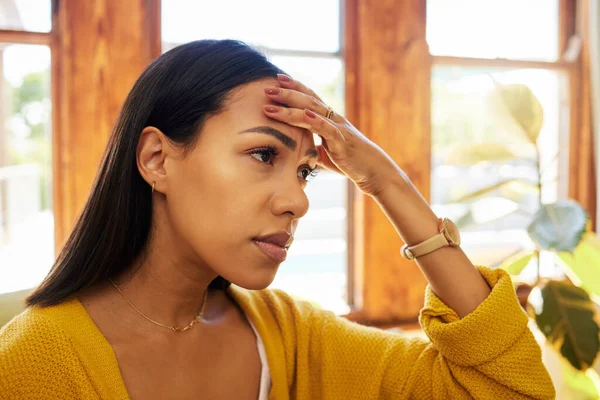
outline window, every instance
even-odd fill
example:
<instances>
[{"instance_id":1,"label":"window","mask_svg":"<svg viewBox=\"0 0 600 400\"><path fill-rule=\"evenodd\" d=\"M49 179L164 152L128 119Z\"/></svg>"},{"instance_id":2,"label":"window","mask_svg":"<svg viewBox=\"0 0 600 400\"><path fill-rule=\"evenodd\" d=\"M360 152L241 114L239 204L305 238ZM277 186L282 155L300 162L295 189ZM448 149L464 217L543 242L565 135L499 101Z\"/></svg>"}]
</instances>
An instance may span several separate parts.
<instances>
[{"instance_id":1,"label":"window","mask_svg":"<svg viewBox=\"0 0 600 400\"><path fill-rule=\"evenodd\" d=\"M431 203L438 214L448 216L462 223L464 249L475 264L496 265L521 248L531 246L526 230L533 214L539 207L539 194L527 184L538 182L535 147L523 140L515 128L499 117L489 96L497 82L503 84L526 84L543 105L544 121L538 144L543 175L542 202L552 202L567 196L569 125L568 72L559 63L559 14L558 1L537 0L524 2L515 0L483 2L464 0L449 3L439 0L428 0L427 5L427 38L433 55L431 120L432 124L432 190ZM501 144L517 156L514 160L498 162L489 161L471 165L465 161L460 151L467 146L483 143ZM477 198L460 201L461 197L480 189L511 180L495 190ZM553 265L545 262L542 254L542 274L553 274ZM529 267L522 276L533 278L535 270Z\"/></svg>"},{"instance_id":2,"label":"window","mask_svg":"<svg viewBox=\"0 0 600 400\"><path fill-rule=\"evenodd\" d=\"M489 59L500 58L518 60L556 61L558 57L559 44L559 25L558 0L511 0L497 1L457 0L449 2L444 0L427 0L427 39L432 54L438 56L467 57Z\"/></svg>"},{"instance_id":3,"label":"window","mask_svg":"<svg viewBox=\"0 0 600 400\"><path fill-rule=\"evenodd\" d=\"M27 31L49 32L50 28L50 1L0 0L0 293L11 292L33 287L45 277L54 260L54 230L52 176L51 89L50 80L51 53L49 34L33 34Z\"/></svg>"},{"instance_id":4,"label":"window","mask_svg":"<svg viewBox=\"0 0 600 400\"><path fill-rule=\"evenodd\" d=\"M50 32L51 24L51 0L0 0L0 30L28 31L31 32Z\"/></svg>"},{"instance_id":5,"label":"window","mask_svg":"<svg viewBox=\"0 0 600 400\"><path fill-rule=\"evenodd\" d=\"M293 77L305 83L322 96L324 101L340 113L344 113L344 67L341 54L340 13L340 0L307 0L300 5L270 0L244 2L232 0L215 2L200 2L189 0L172 0L162 3L162 29L163 51L192 40L233 38L242 40L260 49L277 65ZM323 171L309 186L307 192L311 205L309 211L300 223L296 233L296 239L286 262L282 264L272 287L282 288L290 294L309 299L323 307L341 314L349 311L347 300L347 198L347 181L339 175ZM293 13L293 19L284 16ZM309 30L306 21L311 21Z\"/></svg>"}]
</instances>

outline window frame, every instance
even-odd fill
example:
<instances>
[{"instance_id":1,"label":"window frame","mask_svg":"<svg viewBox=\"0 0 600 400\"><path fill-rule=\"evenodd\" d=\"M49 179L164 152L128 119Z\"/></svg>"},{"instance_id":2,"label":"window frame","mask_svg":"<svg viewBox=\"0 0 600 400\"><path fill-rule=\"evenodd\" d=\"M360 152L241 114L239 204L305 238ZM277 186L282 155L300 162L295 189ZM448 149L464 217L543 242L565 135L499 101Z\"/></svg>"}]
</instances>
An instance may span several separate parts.
<instances>
[{"instance_id":1,"label":"window frame","mask_svg":"<svg viewBox=\"0 0 600 400\"><path fill-rule=\"evenodd\" d=\"M430 82L417 82L423 77L418 70L425 70L430 81L433 66L450 65L469 67L514 68L534 68L564 72L569 80L566 90L570 99L567 132L569 144L568 169L569 187L560 189L559 197L572 196L574 181L583 179L576 174L586 166L575 163L578 137L576 108L577 90L581 84L580 57L565 58L570 40L576 33L576 0L559 0L559 54L564 56L553 62L506 59L492 59L430 55L425 41L426 15L426 2L418 0L396 0L387 5L375 4L366 0L347 0L346 31L346 41L352 49L346 49L346 101L350 120L367 135L374 138L408 174L426 199L430 199L431 163L431 103ZM381 327L398 326L410 329L418 326L417 321L423 299L410 294L422 289L427 283L416 265L402 261L396 251L399 247L396 240L390 240L390 230L383 226L387 221L377 215L377 206L356 192L351 206L354 216L354 225L349 232L355 240L349 248L354 255L353 273L355 305L347 318L362 323ZM425 109L414 111L404 125L412 129L411 139L420 142L418 159L411 162L409 153L388 145L394 141L378 132L368 131L373 125L371 119L385 117L383 112L371 104L377 102L376 94L369 90L369 85L378 85L368 77L369 71L361 59L361 54L375 54L374 67L378 61L388 62L388 66L377 71L387 81L397 80L397 87L409 87L415 94L426 90L425 100L420 103ZM371 51L374 47L385 48L389 51L398 50L397 54L407 60L388 60L383 52ZM381 30L395 30L400 39L385 38ZM419 50L407 51L410 47L425 49L429 56L420 56ZM408 78L400 74L396 76L396 70L414 74ZM401 99L391 99L392 106L404 104ZM559 135L563 134L565 124L561 119ZM393 132L393 124L379 124ZM388 240L388 247L377 244ZM395 19L386 18L386 13L394 15ZM371 38L360 31L369 30ZM386 23L376 23L377 16ZM417 123L423 123L426 127L419 128ZM422 115L426 115L428 120L423 122Z\"/></svg>"},{"instance_id":2,"label":"window frame","mask_svg":"<svg viewBox=\"0 0 600 400\"><path fill-rule=\"evenodd\" d=\"M573 64L565 61L559 61L553 62L500 59L466 58L464 57L432 56L432 69L438 66L455 66L468 68L472 67L495 68L499 70L528 69L533 69L554 71L561 72L568 82L560 81L560 91L562 95L564 92L569 100L567 105L560 105L559 117L558 138L560 143L568 142L569 132L569 127L564 123L569 121L570 115L572 94L570 92L570 86L569 82L573 79ZM569 150L565 154L561 154L557 161L558 167L558 199L563 200L569 198L568 189ZM495 246L483 246L476 252L485 251Z\"/></svg>"},{"instance_id":3,"label":"window frame","mask_svg":"<svg viewBox=\"0 0 600 400\"><path fill-rule=\"evenodd\" d=\"M501 67L538 68L566 71L570 79L569 90L571 101L577 101L577 93L582 84L581 59L548 62L499 59L479 59L430 55L425 40L426 6L423 0L395 0L387 2L375 2L371 0L340 0L340 47L336 53L261 49L271 55L322 57L340 58L344 64L345 78L346 116L357 128L380 144L409 175L422 194L429 199L431 169L430 88L431 68L435 64ZM95 63L102 49L88 49L74 39L92 24L106 24L109 17L136 12L143 16L143 22L136 22L142 34L124 45L131 55L137 49L137 54L146 64L161 53L160 0L146 0L138 5L112 0L101 2L105 14L99 17L90 12L90 4L73 0L52 0L52 29L46 33L6 30L0 30L0 43L50 45L52 61L51 78L55 235L56 250L59 250L75 222L79 210L84 203L104 147L104 136L90 146L85 158L73 156L79 142L75 132L93 129L93 123L99 121L102 129L114 123L115 106L122 103L125 93L106 89L108 105L94 105L98 121L86 122L76 115L72 96L82 96L87 101L96 94L93 86L90 94L79 93L83 78L67 74L75 68L100 68ZM348 301L353 311L344 317L361 323L382 327L397 326L418 327L417 317L423 302L423 290L427 283L416 265L399 257L400 239L376 204L348 185L347 235L348 251ZM565 54L570 38L576 34L576 0L559 0L559 54ZM106 46L123 45L120 35L133 29L121 18L115 18L110 28L99 33ZM569 194L573 193L575 185L583 185L582 165L575 163L577 149L574 144L570 149ZM140 73L137 63L118 74L107 66L107 76L121 89L132 83L130 79ZM383 103L377 90L385 90L392 83L412 95L405 99L391 92L391 97ZM579 140L577 116L571 103L569 134L571 145ZM392 136L396 131L405 134L419 146L402 148L400 140ZM400 121L390 117L390 110L407 110Z\"/></svg>"},{"instance_id":4,"label":"window frame","mask_svg":"<svg viewBox=\"0 0 600 400\"><path fill-rule=\"evenodd\" d=\"M121 105L130 87L146 65L160 54L160 0L147 0L137 3L105 0L99 4L74 0L51 0L51 12L52 24L50 32L36 32L13 30L0 30L0 43L49 45L51 53L52 149L53 201L55 251L57 255L74 226L81 209L86 200L107 140ZM79 149L86 138L74 132L96 132L100 129L100 135L85 146L86 154L81 156ZM85 73L94 74L102 73L104 78L91 83L86 81ZM133 57L135 61L113 68L119 57ZM88 104L90 117L76 111L81 103ZM117 49L121 52L111 50L117 59L105 60L107 49ZM99 45L90 47L82 38L91 38ZM103 102L96 102L97 91L102 91L105 96ZM96 35L90 36L90 25L97 28ZM125 18L118 18L119 15L129 15ZM73 75L73 71L82 73ZM84 87L92 90L83 91Z\"/></svg>"},{"instance_id":5,"label":"window frame","mask_svg":"<svg viewBox=\"0 0 600 400\"><path fill-rule=\"evenodd\" d=\"M33 32L29 31L9 30L4 30L0 29L0 43L17 44L22 44L45 45L51 47L52 39L52 31L48 32Z\"/></svg>"},{"instance_id":6,"label":"window frame","mask_svg":"<svg viewBox=\"0 0 600 400\"><path fill-rule=\"evenodd\" d=\"M55 49L53 45L54 15L57 0L53 0L51 3L52 26L50 32L38 32L22 30L4 29L0 29L0 47L15 45L35 45L46 46L50 51L51 56L50 77L50 98L52 106L51 116L52 124L51 122L52 136L51 142L52 150L52 158L55 158L55 141L54 137L56 114L55 108L54 67ZM4 144L6 138L4 128L0 126L0 144ZM0 77L3 77L3 73L2 56L0 56ZM2 112L0 119L4 117L3 103L0 105L0 112ZM5 82L0 82L0 94L4 93L2 87ZM55 164L52 160L52 173L54 176L55 170ZM52 197L52 201L55 201L56 190L53 190ZM56 238L56 224L53 231ZM0 207L4 208L4 204L0 204ZM4 185L3 180L0 185ZM2 103L2 99L0 99L0 103Z\"/></svg>"}]
</instances>

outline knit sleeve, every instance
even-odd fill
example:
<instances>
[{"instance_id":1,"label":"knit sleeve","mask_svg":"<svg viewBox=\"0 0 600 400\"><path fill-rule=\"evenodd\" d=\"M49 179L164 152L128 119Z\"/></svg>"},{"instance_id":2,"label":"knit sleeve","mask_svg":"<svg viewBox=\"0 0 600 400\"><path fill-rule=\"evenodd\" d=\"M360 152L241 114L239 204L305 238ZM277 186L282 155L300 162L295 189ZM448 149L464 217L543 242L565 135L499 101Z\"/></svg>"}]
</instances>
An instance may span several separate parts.
<instances>
[{"instance_id":1,"label":"knit sleeve","mask_svg":"<svg viewBox=\"0 0 600 400\"><path fill-rule=\"evenodd\" d=\"M26 311L15 318L0 330L0 399L69 399L78 398L93 399L98 398L95 392L86 384L88 380L77 356L67 336L58 326L42 317Z\"/></svg>"},{"instance_id":2,"label":"knit sleeve","mask_svg":"<svg viewBox=\"0 0 600 400\"><path fill-rule=\"evenodd\" d=\"M431 342L430 349L420 355L424 368L428 368L431 391L434 398L450 397L455 398L465 398L470 396L477 398L530 399L554 399L556 395L550 376L542 363L541 350L528 326L529 319L521 307L515 293L511 278L504 270L478 267L480 273L492 288L490 295L472 312L462 319L433 292L429 285L426 290L425 305L420 314L420 323ZM412 391L418 392L418 385Z\"/></svg>"},{"instance_id":3,"label":"knit sleeve","mask_svg":"<svg viewBox=\"0 0 600 400\"><path fill-rule=\"evenodd\" d=\"M427 287L425 305L420 314L420 324L430 340L409 339L401 334L361 326L324 311L300 312L297 317L310 321L308 327L296 320L297 349L294 358L296 373L295 386L310 393L302 399L317 395L321 398L372 399L555 399L555 390L541 359L541 350L528 327L528 318L518 303L510 276L503 271L479 267L479 271L492 288L490 295L470 314L461 319Z\"/></svg>"}]
</instances>

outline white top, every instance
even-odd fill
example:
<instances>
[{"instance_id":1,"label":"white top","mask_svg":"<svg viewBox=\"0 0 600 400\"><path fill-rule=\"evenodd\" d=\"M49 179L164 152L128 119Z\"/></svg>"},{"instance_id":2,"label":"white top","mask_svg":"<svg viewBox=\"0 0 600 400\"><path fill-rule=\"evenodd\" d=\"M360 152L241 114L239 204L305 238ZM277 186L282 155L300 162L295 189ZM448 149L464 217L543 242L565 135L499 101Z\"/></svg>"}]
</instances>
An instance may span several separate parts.
<instances>
[{"instance_id":1,"label":"white top","mask_svg":"<svg viewBox=\"0 0 600 400\"><path fill-rule=\"evenodd\" d=\"M267 360L265 348L261 338L259 334L251 320L248 317L247 319L256 336L257 340L257 346L261 363L261 376L259 394L258 400L267 400L268 396L271 386L271 379L269 366Z\"/></svg>"}]
</instances>

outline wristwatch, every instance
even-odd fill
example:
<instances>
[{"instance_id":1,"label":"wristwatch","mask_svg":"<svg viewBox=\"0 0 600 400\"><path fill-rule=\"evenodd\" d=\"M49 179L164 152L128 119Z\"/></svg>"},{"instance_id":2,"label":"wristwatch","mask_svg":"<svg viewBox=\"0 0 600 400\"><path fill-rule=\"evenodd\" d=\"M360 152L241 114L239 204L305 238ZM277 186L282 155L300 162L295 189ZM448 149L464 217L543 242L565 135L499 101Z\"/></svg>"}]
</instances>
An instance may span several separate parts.
<instances>
[{"instance_id":1,"label":"wristwatch","mask_svg":"<svg viewBox=\"0 0 600 400\"><path fill-rule=\"evenodd\" d=\"M411 260L430 253L441 248L449 246L452 247L459 247L461 242L460 233L456 224L447 218L440 218L438 221L438 229L440 233L423 242L410 247L405 244L401 249L401 255L406 259Z\"/></svg>"}]
</instances>

